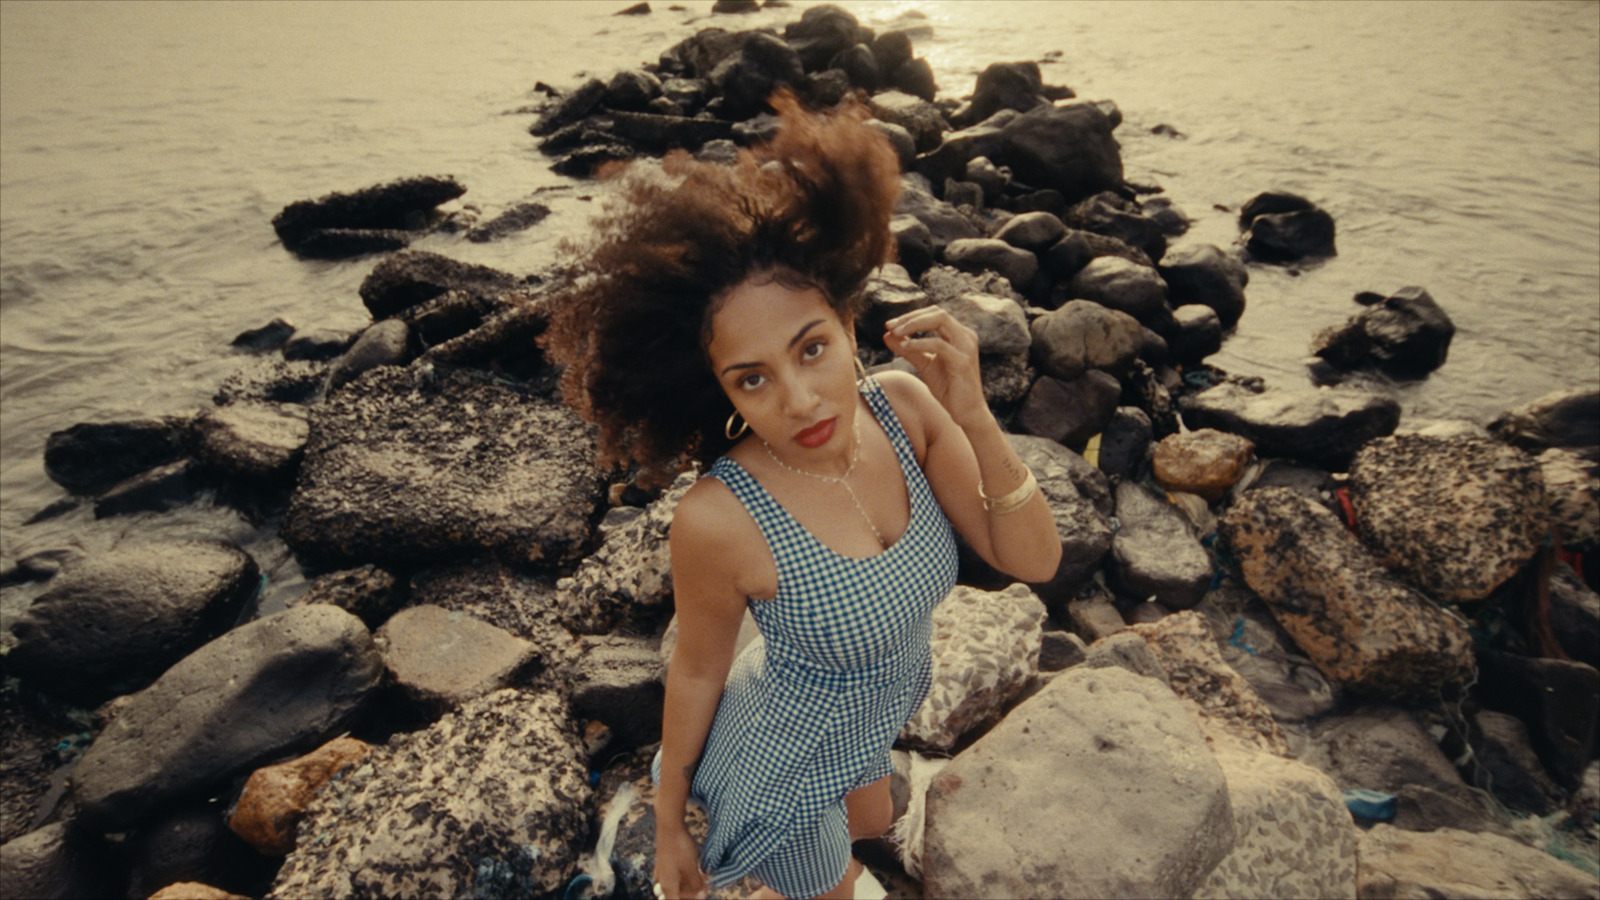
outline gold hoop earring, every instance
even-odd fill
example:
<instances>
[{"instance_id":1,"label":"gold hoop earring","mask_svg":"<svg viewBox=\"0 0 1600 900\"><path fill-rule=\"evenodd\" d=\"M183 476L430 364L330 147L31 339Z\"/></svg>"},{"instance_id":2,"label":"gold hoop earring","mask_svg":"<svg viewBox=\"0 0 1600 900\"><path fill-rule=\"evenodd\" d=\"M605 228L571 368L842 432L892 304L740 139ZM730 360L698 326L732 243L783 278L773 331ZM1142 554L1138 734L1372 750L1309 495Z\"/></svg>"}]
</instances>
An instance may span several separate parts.
<instances>
[{"instance_id":1,"label":"gold hoop earring","mask_svg":"<svg viewBox=\"0 0 1600 900\"><path fill-rule=\"evenodd\" d=\"M735 430L735 420L739 418L739 414L736 409L728 419L725 425L725 436L730 440L736 440L748 431L749 425L747 421L740 422L739 426Z\"/></svg>"},{"instance_id":2,"label":"gold hoop earring","mask_svg":"<svg viewBox=\"0 0 1600 900\"><path fill-rule=\"evenodd\" d=\"M859 357L856 357L854 361L858 384L865 381L868 376L866 369Z\"/></svg>"}]
</instances>

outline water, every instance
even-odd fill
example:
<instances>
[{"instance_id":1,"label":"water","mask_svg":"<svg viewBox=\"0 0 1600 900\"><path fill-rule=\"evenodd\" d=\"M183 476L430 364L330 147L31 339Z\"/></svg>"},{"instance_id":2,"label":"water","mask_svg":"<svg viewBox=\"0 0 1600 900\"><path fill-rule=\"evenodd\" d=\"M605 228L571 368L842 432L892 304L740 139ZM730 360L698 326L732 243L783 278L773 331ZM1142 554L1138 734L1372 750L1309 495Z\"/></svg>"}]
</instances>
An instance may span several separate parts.
<instances>
[{"instance_id":1,"label":"water","mask_svg":"<svg viewBox=\"0 0 1600 900\"><path fill-rule=\"evenodd\" d=\"M300 580L281 544L223 507L95 521L86 508L25 528L22 521L63 494L41 470L45 435L75 423L179 412L205 406L220 379L250 363L227 347L234 334L280 315L303 327L358 328L368 321L355 291L373 261L299 262L277 245L269 220L287 202L415 174L454 173L487 217L540 191L555 213L536 229L491 245L432 235L415 246L522 273L551 261L559 238L583 227L591 186L553 175L526 132L536 81L564 85L649 60L697 28L775 26L798 17L799 8L711 18L707 0L643 17L611 17L627 1L599 2L342 4L54 3L0 5L0 551L7 557L69 542L93 548L157 533L229 536L256 552L280 593ZM989 61L1040 59L1046 80L1120 105L1126 120L1118 132L1130 178L1159 184L1197 222L1188 239L1227 245L1236 237L1233 209L1263 189L1307 194L1336 217L1340 256L1303 270L1253 269L1244 321L1214 362L1277 383L1303 383L1310 335L1351 315L1354 292L1425 285L1459 327L1447 366L1422 382L1367 384L1398 397L1409 415L1479 419L1553 389L1600 382L1600 10L1594 3L1267 3L985 2L845 2L868 25L920 9L934 32L916 43L947 92L962 95ZM1164 122L1186 135L1178 140L1149 133Z\"/></svg>"}]
</instances>

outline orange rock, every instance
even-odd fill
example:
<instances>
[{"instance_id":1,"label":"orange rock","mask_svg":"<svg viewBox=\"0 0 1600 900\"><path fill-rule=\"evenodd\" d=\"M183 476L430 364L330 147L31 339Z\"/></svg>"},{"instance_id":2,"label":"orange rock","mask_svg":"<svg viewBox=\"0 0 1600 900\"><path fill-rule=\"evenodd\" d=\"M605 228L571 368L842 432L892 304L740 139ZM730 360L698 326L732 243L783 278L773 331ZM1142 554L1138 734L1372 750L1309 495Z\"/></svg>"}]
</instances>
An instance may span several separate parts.
<instances>
[{"instance_id":1,"label":"orange rock","mask_svg":"<svg viewBox=\"0 0 1600 900\"><path fill-rule=\"evenodd\" d=\"M1197 494L1213 502L1220 499L1242 476L1249 463L1254 446L1249 439L1208 428L1190 432L1170 435L1158 443L1153 452L1152 467L1155 478L1166 489Z\"/></svg>"},{"instance_id":2,"label":"orange rock","mask_svg":"<svg viewBox=\"0 0 1600 900\"><path fill-rule=\"evenodd\" d=\"M373 749L367 744L354 738L340 737L300 758L257 770L249 778L229 824L230 828L262 853L277 856L286 855L294 849L295 829L307 806L318 790L339 771L366 756Z\"/></svg>"},{"instance_id":3,"label":"orange rock","mask_svg":"<svg viewBox=\"0 0 1600 900\"><path fill-rule=\"evenodd\" d=\"M182 882L169 885L149 896L148 900L250 900L250 898L232 893L206 884L195 882Z\"/></svg>"}]
</instances>

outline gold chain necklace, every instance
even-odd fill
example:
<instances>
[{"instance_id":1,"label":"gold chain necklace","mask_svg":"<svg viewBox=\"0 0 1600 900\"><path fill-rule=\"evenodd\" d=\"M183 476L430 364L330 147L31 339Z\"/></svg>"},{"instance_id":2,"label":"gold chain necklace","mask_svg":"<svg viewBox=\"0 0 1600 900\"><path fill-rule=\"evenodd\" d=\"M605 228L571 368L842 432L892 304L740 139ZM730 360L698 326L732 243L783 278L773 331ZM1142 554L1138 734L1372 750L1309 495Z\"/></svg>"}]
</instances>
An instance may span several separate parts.
<instances>
[{"instance_id":1,"label":"gold chain necklace","mask_svg":"<svg viewBox=\"0 0 1600 900\"><path fill-rule=\"evenodd\" d=\"M859 433L859 422L853 427L854 445L851 459L846 471L842 476L826 476L806 471L786 464L776 455L764 439L760 442L771 459L782 468L791 472L828 483L839 483L845 488L862 517L866 522L877 540L880 549L886 548L887 544L850 484L848 480L860 458L861 444Z\"/></svg>"}]
</instances>

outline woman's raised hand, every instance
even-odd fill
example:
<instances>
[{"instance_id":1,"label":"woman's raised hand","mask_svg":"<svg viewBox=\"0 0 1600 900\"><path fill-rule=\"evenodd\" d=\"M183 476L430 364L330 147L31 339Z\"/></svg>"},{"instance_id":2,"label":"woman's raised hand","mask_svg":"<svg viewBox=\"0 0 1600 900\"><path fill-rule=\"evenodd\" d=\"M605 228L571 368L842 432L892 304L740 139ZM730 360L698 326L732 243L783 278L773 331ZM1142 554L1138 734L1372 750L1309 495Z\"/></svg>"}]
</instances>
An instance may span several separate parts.
<instances>
[{"instance_id":1,"label":"woman's raised hand","mask_svg":"<svg viewBox=\"0 0 1600 900\"><path fill-rule=\"evenodd\" d=\"M983 392L979 362L979 341L975 332L957 320L941 307L929 306L892 319L886 324L885 345L894 353L912 364L932 394L962 427L992 419Z\"/></svg>"},{"instance_id":2,"label":"woman's raised hand","mask_svg":"<svg viewBox=\"0 0 1600 900\"><path fill-rule=\"evenodd\" d=\"M709 892L707 880L698 863L699 856L697 845L685 826L680 823L675 827L658 827L654 876L659 892L656 900L678 900L682 898L708 898Z\"/></svg>"}]
</instances>

